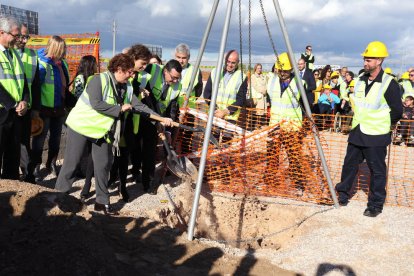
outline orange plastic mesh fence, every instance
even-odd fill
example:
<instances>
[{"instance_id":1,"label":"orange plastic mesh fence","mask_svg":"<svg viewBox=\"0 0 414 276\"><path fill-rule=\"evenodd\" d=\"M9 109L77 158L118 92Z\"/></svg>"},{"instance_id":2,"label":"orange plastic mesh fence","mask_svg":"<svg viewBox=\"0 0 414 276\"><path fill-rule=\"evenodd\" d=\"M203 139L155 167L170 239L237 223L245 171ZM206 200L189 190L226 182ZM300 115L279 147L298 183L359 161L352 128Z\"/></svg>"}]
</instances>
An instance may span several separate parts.
<instances>
[{"instance_id":1,"label":"orange plastic mesh fence","mask_svg":"<svg viewBox=\"0 0 414 276\"><path fill-rule=\"evenodd\" d=\"M387 153L386 162L388 170L387 177L387 195L386 204L393 205L406 206L410 207L414 206L414 184L413 165L414 159L414 121L401 120L392 135L392 139L393 143L387 148ZM329 115L324 117L331 117L333 124L323 126L323 122L324 116L314 114L314 118L317 124L319 123L320 135L327 143L329 150L325 153L333 183L338 183L341 178L341 172L344 158L346 153L348 133L349 133L352 121L352 116L336 115ZM354 190L355 194L353 199L358 199L366 201L369 191L369 183L371 178L369 169L365 161L360 166L357 179L354 186Z\"/></svg>"},{"instance_id":2,"label":"orange plastic mesh fence","mask_svg":"<svg viewBox=\"0 0 414 276\"><path fill-rule=\"evenodd\" d=\"M70 76L70 80L73 80L81 58L86 55L93 55L97 60L99 65L99 50L100 40L99 33L86 33L82 34L66 34L58 35L65 40L67 47L66 59L68 63ZM33 35L27 43L27 47L35 49L45 48L49 39L53 35Z\"/></svg>"},{"instance_id":3,"label":"orange plastic mesh fence","mask_svg":"<svg viewBox=\"0 0 414 276\"><path fill-rule=\"evenodd\" d=\"M214 191L274 197L281 197L310 202L326 204L332 204L332 200L319 156L309 120L305 118L301 127L294 121L283 121L279 124L269 125L269 114L259 110L246 108L235 123L228 120L214 119L212 134L219 143L220 147L215 146L210 142L203 181ZM409 140L405 140L400 143L406 145L391 145L387 159L389 169L388 174L388 193L386 203L394 205L414 206L414 182L411 165L414 160L414 147L410 148ZM317 115L313 116L334 185L340 181L342 166L346 151L347 143L347 135L350 130L352 116L333 115ZM180 130L176 144L177 151L188 157L197 165L201 156L201 150L204 137L202 132L191 132ZM208 105L203 103L194 108L188 108L183 123L190 126L206 128ZM362 163L355 186L355 195L353 199L366 200L368 192L370 176L366 164ZM414 146L414 135L412 145Z\"/></svg>"},{"instance_id":4,"label":"orange plastic mesh fence","mask_svg":"<svg viewBox=\"0 0 414 276\"><path fill-rule=\"evenodd\" d=\"M283 121L279 124L269 126L269 120L268 115L254 109L247 109L242 111L236 124L220 119L215 119L212 135L221 143L219 148L210 143L204 177L205 182L209 185L210 189L216 191L266 196L276 196L303 200L311 202L328 204L332 203L326 179L321 169L321 163L309 124L306 120L303 127L297 127L294 122ZM181 131L178 140L177 149L197 163L201 154L201 150L203 139L203 133L194 133ZM207 119L207 104L200 104L197 109L188 109L186 115L184 123L188 125L193 125L205 128ZM325 150L327 144L323 142Z\"/></svg>"}]
</instances>

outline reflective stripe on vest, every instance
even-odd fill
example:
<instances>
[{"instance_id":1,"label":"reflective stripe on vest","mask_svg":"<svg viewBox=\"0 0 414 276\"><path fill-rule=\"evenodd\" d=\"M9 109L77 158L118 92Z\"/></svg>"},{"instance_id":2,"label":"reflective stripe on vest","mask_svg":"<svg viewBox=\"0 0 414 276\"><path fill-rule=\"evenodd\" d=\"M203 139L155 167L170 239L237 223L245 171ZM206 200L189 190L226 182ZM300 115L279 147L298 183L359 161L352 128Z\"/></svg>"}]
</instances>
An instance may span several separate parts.
<instances>
[{"instance_id":1,"label":"reflective stripe on vest","mask_svg":"<svg viewBox=\"0 0 414 276\"><path fill-rule=\"evenodd\" d=\"M105 136L111 128L115 120L115 118L101 113L92 108L89 99L88 93L82 93L74 108L70 112L66 121L66 124L72 129L82 135L96 139L99 139ZM111 105L118 105L114 93L113 87L115 87L115 82L112 80L109 72L105 72L98 75L101 81L103 101ZM133 91L132 87L128 82L127 87L127 91L124 96L124 103L130 103ZM87 90L88 85L87 83L85 90Z\"/></svg>"},{"instance_id":2,"label":"reflective stripe on vest","mask_svg":"<svg viewBox=\"0 0 414 276\"><path fill-rule=\"evenodd\" d=\"M140 85L138 86L142 89L146 89L145 88L147 84L151 78L151 74L148 73L144 71L140 71L137 76L137 80ZM139 132L140 116L140 114L133 113L132 116L133 129L133 133L136 134ZM137 96L138 100L140 101L142 100L141 93L139 92L138 91ZM132 78L131 80L131 86L132 84ZM127 117L127 112L125 117Z\"/></svg>"},{"instance_id":3,"label":"reflective stripe on vest","mask_svg":"<svg viewBox=\"0 0 414 276\"><path fill-rule=\"evenodd\" d=\"M21 101L24 87L24 73L23 69L24 67L19 55L14 49L10 49L12 53L13 57L12 63L11 65L9 60L3 52L0 53L0 82L4 89L16 102Z\"/></svg>"},{"instance_id":4,"label":"reflective stripe on vest","mask_svg":"<svg viewBox=\"0 0 414 276\"><path fill-rule=\"evenodd\" d=\"M146 89L145 88L150 80L152 76L148 73L144 71L140 71L137 76L137 80L140 85L138 86L142 89Z\"/></svg>"},{"instance_id":5,"label":"reflective stripe on vest","mask_svg":"<svg viewBox=\"0 0 414 276\"><path fill-rule=\"evenodd\" d=\"M269 79L268 83L267 90L270 95L271 103L271 112L270 125L274 125L283 121L287 123L282 126L286 129L288 127L292 130L297 130L301 126L302 122L302 112L299 104L299 100L300 96L296 83L295 79L292 79L283 94L281 92L281 87L279 77L273 74L273 76ZM295 121L295 124L288 125L290 121Z\"/></svg>"},{"instance_id":6,"label":"reflective stripe on vest","mask_svg":"<svg viewBox=\"0 0 414 276\"><path fill-rule=\"evenodd\" d=\"M54 70L52 65L39 59L39 64L41 64L45 69L46 73L44 81L41 85L41 105L47 107L54 108L55 106L55 93ZM65 60L62 60L62 69L65 74L65 69L68 74L68 66ZM63 104L61 101L61 105ZM62 100L63 102L63 97Z\"/></svg>"},{"instance_id":7,"label":"reflective stripe on vest","mask_svg":"<svg viewBox=\"0 0 414 276\"><path fill-rule=\"evenodd\" d=\"M226 109L229 106L235 103L239 89L246 76L243 73L243 80L242 78L242 74L241 70L238 70L233 73L225 87L224 82L224 76L222 71L220 74L220 80L216 102L217 106L220 110ZM227 115L224 119L231 120L237 120L239 116L240 112L240 107L236 112L231 115ZM216 67L211 72L212 88L214 85L215 81Z\"/></svg>"},{"instance_id":8,"label":"reflective stripe on vest","mask_svg":"<svg viewBox=\"0 0 414 276\"><path fill-rule=\"evenodd\" d=\"M174 84L169 86L166 98L165 99L165 100L160 99L158 102L160 104L158 104L161 114L162 115L166 115L164 114L171 101L177 98L179 95L181 88L181 84L182 83L178 82Z\"/></svg>"},{"instance_id":9,"label":"reflective stripe on vest","mask_svg":"<svg viewBox=\"0 0 414 276\"><path fill-rule=\"evenodd\" d=\"M181 73L182 78L181 81L182 88L178 99L178 103L180 107L182 107L184 103L186 94L189 88L192 74L193 72L194 67L190 64L188 64L187 68L184 68ZM194 88L193 90L190 94L188 103L188 107L192 108L196 108L196 100ZM198 84L198 76L196 76L195 79L194 83L193 88Z\"/></svg>"},{"instance_id":10,"label":"reflective stripe on vest","mask_svg":"<svg viewBox=\"0 0 414 276\"><path fill-rule=\"evenodd\" d=\"M151 73L150 72L151 78L149 82L153 93L153 94L157 101L159 100L162 92L161 90L162 88L162 69L159 65L155 64L152 64Z\"/></svg>"},{"instance_id":11,"label":"reflective stripe on vest","mask_svg":"<svg viewBox=\"0 0 414 276\"><path fill-rule=\"evenodd\" d=\"M133 129L133 133L136 134L139 132L140 116L140 114L134 114L136 113L132 114ZM137 97L140 102L142 99L141 94L139 94L138 97Z\"/></svg>"},{"instance_id":12,"label":"reflective stripe on vest","mask_svg":"<svg viewBox=\"0 0 414 276\"><path fill-rule=\"evenodd\" d=\"M31 106L32 100L32 85L36 71L38 62L37 56L37 52L35 50L27 48L24 48L22 54L21 53L21 58L23 65L25 75L28 83L29 92L29 107Z\"/></svg>"},{"instance_id":13,"label":"reflective stripe on vest","mask_svg":"<svg viewBox=\"0 0 414 276\"><path fill-rule=\"evenodd\" d=\"M355 88L354 93L350 94L350 97L354 105L354 114L352 124L352 130L359 124L362 132L369 135L379 135L386 134L390 132L391 123L390 114L389 115L390 109L384 97L384 95L389 86L389 85L393 78L387 74L384 73L381 82L374 82L366 96L365 93L366 86L365 82L360 80L361 74L355 81Z\"/></svg>"}]
</instances>

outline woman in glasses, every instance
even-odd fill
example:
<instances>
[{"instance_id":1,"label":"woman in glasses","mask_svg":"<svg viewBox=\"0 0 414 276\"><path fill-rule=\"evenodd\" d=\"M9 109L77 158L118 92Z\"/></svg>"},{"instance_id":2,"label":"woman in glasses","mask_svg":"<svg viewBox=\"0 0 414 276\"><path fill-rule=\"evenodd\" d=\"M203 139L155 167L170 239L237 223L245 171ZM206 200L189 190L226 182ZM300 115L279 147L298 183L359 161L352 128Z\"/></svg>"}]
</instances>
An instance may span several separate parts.
<instances>
[{"instance_id":1,"label":"woman in glasses","mask_svg":"<svg viewBox=\"0 0 414 276\"><path fill-rule=\"evenodd\" d=\"M133 58L126 54L118 54L112 58L109 64L108 71L92 77L74 108L70 112L66 121L68 128L68 135L63 166L56 183L56 189L66 193L70 190L75 179L75 172L88 142L92 143L92 155L94 166L96 193L96 201L94 209L105 214L117 214L110 206L108 186L109 171L113 161L113 156L119 154L119 147L122 130L122 121L125 113L133 108L139 112L150 114L157 114L137 99L133 92L129 79L135 74L134 69L135 63ZM166 125L171 125L172 119L165 118L163 122Z\"/></svg>"}]
</instances>

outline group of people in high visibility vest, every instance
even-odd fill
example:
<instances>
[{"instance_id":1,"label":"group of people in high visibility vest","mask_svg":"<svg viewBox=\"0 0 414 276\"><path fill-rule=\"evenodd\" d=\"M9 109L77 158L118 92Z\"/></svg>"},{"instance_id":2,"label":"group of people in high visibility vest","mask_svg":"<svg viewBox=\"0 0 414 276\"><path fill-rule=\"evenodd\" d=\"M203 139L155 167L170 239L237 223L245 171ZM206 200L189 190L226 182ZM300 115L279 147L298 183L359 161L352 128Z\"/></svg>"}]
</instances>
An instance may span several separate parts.
<instances>
[{"instance_id":1,"label":"group of people in high visibility vest","mask_svg":"<svg viewBox=\"0 0 414 276\"><path fill-rule=\"evenodd\" d=\"M172 121L177 120L178 110L186 100L190 107L195 107L196 99L202 95L203 84L200 71L195 73L196 79L191 92L187 93L194 68L189 62L190 52L188 45L181 44L176 47L175 57L164 65L148 64L152 55L144 45L136 44L110 59L108 71L90 76L84 83L84 88L67 118L65 112L70 80L65 60L66 46L62 38L53 35L45 49L35 52L24 47L28 38L27 27L8 17L0 17L0 146L2 178L18 179L21 159L29 160L22 166L27 181L33 182L34 169L40 164L44 141L49 130L49 153L47 166L57 174L56 189L65 193L69 193L85 149L89 144L96 186L95 210L108 214L116 213L110 205L108 186L110 176L119 175L119 191L125 202L130 199L125 185L129 161L133 164L136 176L142 171L141 180L145 191L150 190L155 172L155 156L159 127L150 118L151 114L162 116L161 129L172 126ZM353 121L341 179L336 188L341 206L347 205L351 194L351 189L358 170L358 166L365 158L372 174L367 208L363 215L374 217L382 212L386 194L386 148L391 142L390 130L402 116L402 107L400 89L396 81L382 70L382 64L388 53L386 46L381 42L373 40L362 54L364 61L364 72L354 79L354 92L349 95L354 111ZM306 82L300 77L294 77L292 64L286 52L278 56L275 64L276 70L269 78L266 89L270 97L270 125L279 124L281 133L287 137L300 137L302 125L302 112L297 81L306 87ZM238 124L241 108L245 106L248 84L246 76L239 67L239 53L233 49L226 53L224 67L213 69L206 83L203 98L211 99L213 86L218 82L217 104L214 116ZM63 165L59 173L55 168L62 127L64 119L67 127L67 140ZM39 136L34 137L30 148L30 118L41 116L44 124ZM303 189L305 181L296 181L296 188ZM268 145L269 149L282 146L276 142ZM293 165L297 162L293 159L288 161ZM194 123L194 118L190 118L189 123ZM220 71L216 80L216 70Z\"/></svg>"}]
</instances>

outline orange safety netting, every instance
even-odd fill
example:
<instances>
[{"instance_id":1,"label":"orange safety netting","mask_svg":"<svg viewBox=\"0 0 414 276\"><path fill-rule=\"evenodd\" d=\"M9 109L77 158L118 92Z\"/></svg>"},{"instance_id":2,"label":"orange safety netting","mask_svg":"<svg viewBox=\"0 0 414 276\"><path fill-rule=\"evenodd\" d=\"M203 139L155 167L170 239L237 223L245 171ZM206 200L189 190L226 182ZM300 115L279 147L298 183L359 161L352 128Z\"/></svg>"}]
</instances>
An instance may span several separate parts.
<instances>
[{"instance_id":1,"label":"orange safety netting","mask_svg":"<svg viewBox=\"0 0 414 276\"><path fill-rule=\"evenodd\" d=\"M212 191L236 193L249 195L274 196L325 204L332 204L326 177L324 173L309 119L304 119L302 127L297 131L294 122L284 122L269 127L269 114L263 114L254 109L245 108L240 115L236 124L216 119L213 125L212 134L220 144L219 148L210 143L204 176L204 181ZM412 165L414 160L414 136L411 144L407 143L409 136L399 143L406 145L390 145L386 162L388 166L387 204L407 206L414 206L414 182ZM340 181L343 161L345 156L347 144L347 135L350 130L352 116L339 115L323 115L315 114L313 118L318 130L319 137L334 185ZM204 137L202 132L180 131L178 137L176 145L177 150L188 157L197 165L201 156L201 150ZM190 126L206 128L208 106L204 103L187 110L183 123ZM367 200L370 175L367 165L362 163L355 185L355 195L353 199ZM282 123L288 123L291 127L287 127ZM408 127L403 127L405 134Z\"/></svg>"},{"instance_id":2,"label":"orange safety netting","mask_svg":"<svg viewBox=\"0 0 414 276\"><path fill-rule=\"evenodd\" d=\"M326 179L322 171L321 161L319 157L309 122L305 121L304 126L298 129L291 129L285 125L281 128L279 124L269 126L267 114L262 114L254 109L244 109L240 115L238 122L234 124L221 120L215 119L212 135L221 143L219 148L210 143L204 177L211 190L216 191L266 196L275 196L298 199L305 201L328 204L332 203ZM204 134L181 131L179 135L177 149L197 163L199 160ZM187 110L184 124L193 125L205 128L207 119L207 106L203 104L196 109ZM290 125L290 122L282 122Z\"/></svg>"},{"instance_id":3,"label":"orange safety netting","mask_svg":"<svg viewBox=\"0 0 414 276\"><path fill-rule=\"evenodd\" d=\"M68 63L70 76L70 80L74 79L79 63L81 58L86 55L93 55L96 59L98 63L98 71L100 67L99 64L100 61L99 56L99 51L100 41L99 32L94 34L90 33L78 34L66 34L58 35L65 40L67 47L66 59ZM33 49L45 48L49 39L53 35L32 35L26 46Z\"/></svg>"},{"instance_id":4,"label":"orange safety netting","mask_svg":"<svg viewBox=\"0 0 414 276\"><path fill-rule=\"evenodd\" d=\"M414 155L414 121L401 120L398 124L392 135L392 139L393 143L387 148L387 153L386 162L388 171L387 176L387 195L386 204L412 207L414 204L414 177L413 173ZM337 183L340 181L343 162L346 152L348 134L351 128L352 120L352 116L338 115L314 115L315 123L319 125L320 135L327 143L328 150L325 153L333 183ZM358 199L366 201L369 192L370 172L367 165L364 161L360 166L358 177L355 183L354 188L355 195L352 199Z\"/></svg>"}]
</instances>

